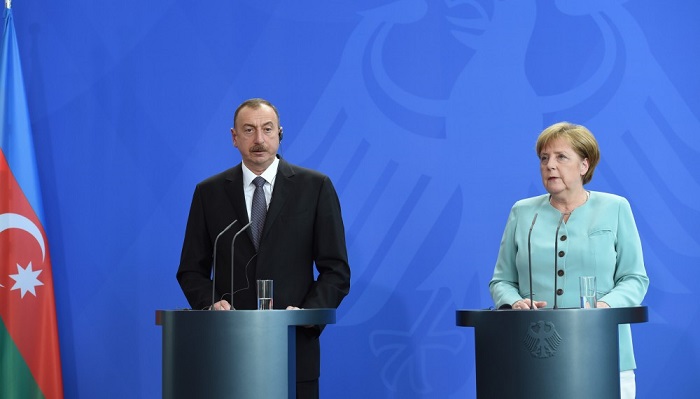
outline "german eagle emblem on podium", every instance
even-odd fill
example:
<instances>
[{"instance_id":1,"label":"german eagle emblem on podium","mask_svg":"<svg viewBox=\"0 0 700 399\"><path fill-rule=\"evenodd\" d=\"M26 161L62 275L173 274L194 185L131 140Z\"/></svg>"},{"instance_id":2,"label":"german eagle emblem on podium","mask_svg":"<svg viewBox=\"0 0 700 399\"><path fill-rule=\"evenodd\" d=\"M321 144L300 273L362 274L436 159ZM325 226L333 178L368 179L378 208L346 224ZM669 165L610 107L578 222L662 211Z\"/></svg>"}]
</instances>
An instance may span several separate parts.
<instances>
[{"instance_id":1,"label":"german eagle emblem on podium","mask_svg":"<svg viewBox=\"0 0 700 399\"><path fill-rule=\"evenodd\" d=\"M557 332L553 323L541 321L530 323L526 335L523 342L530 352L532 356L539 358L546 358L554 356L558 347L562 340L562 338Z\"/></svg>"}]
</instances>

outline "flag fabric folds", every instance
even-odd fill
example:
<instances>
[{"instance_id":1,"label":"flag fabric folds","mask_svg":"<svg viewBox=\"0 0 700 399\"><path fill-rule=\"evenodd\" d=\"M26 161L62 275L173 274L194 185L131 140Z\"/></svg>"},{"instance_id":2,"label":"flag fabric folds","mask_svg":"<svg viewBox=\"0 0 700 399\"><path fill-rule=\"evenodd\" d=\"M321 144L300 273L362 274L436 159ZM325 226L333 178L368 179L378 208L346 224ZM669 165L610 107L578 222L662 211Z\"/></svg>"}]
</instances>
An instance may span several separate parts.
<instances>
[{"instance_id":1,"label":"flag fabric folds","mask_svg":"<svg viewBox=\"0 0 700 399\"><path fill-rule=\"evenodd\" d=\"M47 239L43 226L43 214L33 141L17 43L11 8L6 8L4 12L4 25L0 57L0 399L29 398L63 398L63 388L52 272Z\"/></svg>"}]
</instances>

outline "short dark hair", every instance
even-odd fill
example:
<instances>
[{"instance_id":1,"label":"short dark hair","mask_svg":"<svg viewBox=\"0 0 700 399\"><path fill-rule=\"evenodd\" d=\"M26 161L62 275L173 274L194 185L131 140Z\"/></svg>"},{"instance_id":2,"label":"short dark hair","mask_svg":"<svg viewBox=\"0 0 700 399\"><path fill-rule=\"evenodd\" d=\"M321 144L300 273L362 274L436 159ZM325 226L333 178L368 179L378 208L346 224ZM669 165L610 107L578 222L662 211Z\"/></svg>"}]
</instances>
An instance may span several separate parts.
<instances>
[{"instance_id":1,"label":"short dark hair","mask_svg":"<svg viewBox=\"0 0 700 399\"><path fill-rule=\"evenodd\" d=\"M253 98L245 101L239 105L235 111L234 116L233 125L235 129L237 117L241 109L248 107L248 108L257 109L264 105L268 106L275 112L277 119L278 126L280 126L280 120L279 113L275 106L267 100L260 98Z\"/></svg>"}]
</instances>

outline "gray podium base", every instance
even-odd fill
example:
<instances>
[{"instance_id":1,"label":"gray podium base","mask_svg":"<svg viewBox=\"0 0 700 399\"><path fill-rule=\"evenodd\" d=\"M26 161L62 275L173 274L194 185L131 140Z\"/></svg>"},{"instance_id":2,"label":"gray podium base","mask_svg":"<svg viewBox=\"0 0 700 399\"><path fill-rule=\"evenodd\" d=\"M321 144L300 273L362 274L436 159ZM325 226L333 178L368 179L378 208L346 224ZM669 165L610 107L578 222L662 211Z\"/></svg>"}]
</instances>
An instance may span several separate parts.
<instances>
[{"instance_id":1,"label":"gray podium base","mask_svg":"<svg viewBox=\"0 0 700 399\"><path fill-rule=\"evenodd\" d=\"M540 309L535 311L521 310L458 310L456 316L457 326L475 327L476 386L478 398L563 398L567 399L588 398L602 399L620 398L618 325L623 324L647 322L648 316L647 307L606 309Z\"/></svg>"},{"instance_id":2,"label":"gray podium base","mask_svg":"<svg viewBox=\"0 0 700 399\"><path fill-rule=\"evenodd\" d=\"M295 398L296 390L295 346L296 326L334 324L336 309L302 309L298 310L275 310L195 311L190 310L168 311L156 310L156 324L163 327L163 398L181 399L204 398L211 399L226 398L247 399L266 398Z\"/></svg>"}]
</instances>

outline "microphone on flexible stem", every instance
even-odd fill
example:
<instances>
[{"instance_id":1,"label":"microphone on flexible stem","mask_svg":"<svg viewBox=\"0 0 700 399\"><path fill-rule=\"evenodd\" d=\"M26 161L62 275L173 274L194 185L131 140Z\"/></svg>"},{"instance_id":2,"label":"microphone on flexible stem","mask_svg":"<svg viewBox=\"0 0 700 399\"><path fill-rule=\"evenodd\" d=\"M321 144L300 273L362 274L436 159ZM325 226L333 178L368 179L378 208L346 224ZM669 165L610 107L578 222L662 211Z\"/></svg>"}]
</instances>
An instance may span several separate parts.
<instances>
[{"instance_id":1,"label":"microphone on flexible stem","mask_svg":"<svg viewBox=\"0 0 700 399\"><path fill-rule=\"evenodd\" d=\"M215 302L215 289L216 269L216 265L217 243L219 238L235 224L239 221L236 219L218 234L216 238L214 243L213 258L213 263L212 267L213 271L212 278L212 304L210 309L212 310Z\"/></svg>"},{"instance_id":2,"label":"microphone on flexible stem","mask_svg":"<svg viewBox=\"0 0 700 399\"><path fill-rule=\"evenodd\" d=\"M555 234L555 249L554 253L555 257L554 268L554 303L553 308L556 309L558 308L557 303L557 295L558 297L557 288L557 282L558 260L558 243L559 239L558 233L565 216L569 213L563 213L558 223L557 228Z\"/></svg>"},{"instance_id":3,"label":"microphone on flexible stem","mask_svg":"<svg viewBox=\"0 0 700 399\"><path fill-rule=\"evenodd\" d=\"M533 296L532 270L531 255L531 236L538 214L539 213L535 213L528 235L528 261L529 281L529 285L531 305L531 309L535 309L534 301Z\"/></svg>"},{"instance_id":4,"label":"microphone on flexible stem","mask_svg":"<svg viewBox=\"0 0 700 399\"><path fill-rule=\"evenodd\" d=\"M231 309L235 311L234 302L234 297L233 299L234 291L234 253L234 244L237 237L249 227L253 223L251 221L239 230L234 236L231 242Z\"/></svg>"}]
</instances>

